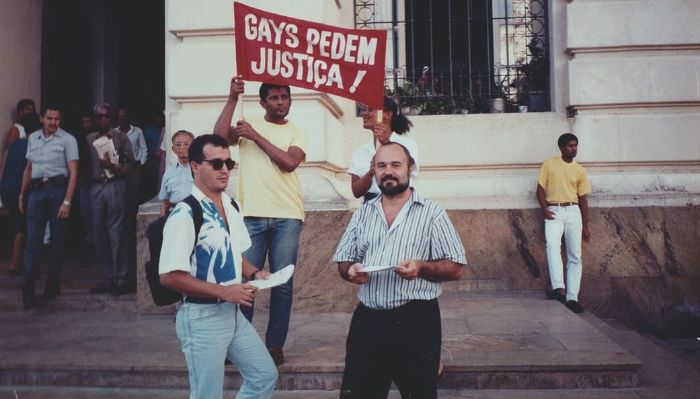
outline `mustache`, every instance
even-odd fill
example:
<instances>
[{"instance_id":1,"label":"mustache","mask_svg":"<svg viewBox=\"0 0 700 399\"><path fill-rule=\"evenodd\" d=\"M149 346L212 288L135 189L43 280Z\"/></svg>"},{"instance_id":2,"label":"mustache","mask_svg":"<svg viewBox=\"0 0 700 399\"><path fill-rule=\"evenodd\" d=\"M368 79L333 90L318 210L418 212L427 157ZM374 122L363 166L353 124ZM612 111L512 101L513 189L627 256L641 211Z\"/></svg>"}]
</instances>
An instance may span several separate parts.
<instances>
[{"instance_id":1,"label":"mustache","mask_svg":"<svg viewBox=\"0 0 700 399\"><path fill-rule=\"evenodd\" d=\"M398 182L398 180L395 176L389 175L385 175L381 180L382 183L389 180L393 180L397 182Z\"/></svg>"}]
</instances>

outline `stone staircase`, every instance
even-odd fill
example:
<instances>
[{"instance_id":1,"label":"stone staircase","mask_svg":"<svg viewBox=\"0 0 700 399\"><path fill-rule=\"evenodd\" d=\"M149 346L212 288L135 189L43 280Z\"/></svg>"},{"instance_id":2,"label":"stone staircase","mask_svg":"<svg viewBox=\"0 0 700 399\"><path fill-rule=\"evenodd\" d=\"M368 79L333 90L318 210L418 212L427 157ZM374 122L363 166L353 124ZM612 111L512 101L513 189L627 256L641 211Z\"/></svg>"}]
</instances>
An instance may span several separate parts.
<instances>
[{"instance_id":1,"label":"stone staircase","mask_svg":"<svg viewBox=\"0 0 700 399\"><path fill-rule=\"evenodd\" d=\"M0 398L16 396L22 398L42 397L47 390L61 397L61 392L67 397L124 398L149 397L187 397L187 372L175 332L173 314L142 314L137 311L136 294L115 298L108 295L91 295L87 293L94 276L68 281L63 285L63 294L55 302L28 312L20 310L19 279L0 278L0 323L3 327L0 351ZM582 389L596 397L625 397L638 383L637 373L641 366L640 361L604 335L584 319L570 312L558 302L545 300L538 291L501 291L452 288L447 290L441 299L445 374L440 384L441 397L458 397L471 390L496 396L483 397L523 397L542 390L550 395L559 390ZM349 312L306 313L294 311L286 349L287 362L280 367L279 398L308 397L337 397L343 366L345 340L350 320ZM233 390L240 384L240 377L233 366L226 366L226 389ZM256 314L255 325L262 332L267 316L261 306Z\"/></svg>"},{"instance_id":2,"label":"stone staircase","mask_svg":"<svg viewBox=\"0 0 700 399\"><path fill-rule=\"evenodd\" d=\"M88 250L71 251L64 269L61 296L55 301L28 312L21 309L20 291L21 279L0 275L0 398L138 398L145 397L186 398L188 385L186 366L175 333L173 307L154 308L140 276L139 293L120 297L88 294L89 288L101 279L99 269ZM572 313L558 302L545 300L540 290L517 290L523 283L511 279L471 278L447 284L440 300L443 323L443 357L445 373L440 385L440 398L482 397L487 398L555 398L566 392L585 392L584 397L634 398L641 362L580 316ZM327 242L322 250L307 252L308 242L300 251L301 263L317 266L305 268L295 279L295 303L285 355L287 361L281 368L277 398L337 398L342 375L346 336L355 302L354 287L341 281L333 268L319 262L329 258L334 245ZM258 296L255 327L263 333L267 317L265 313L268 291ZM226 390L234 390L240 383L240 377L233 366L226 366ZM305 226L304 240L309 241L320 231L330 231L322 222ZM335 225L348 215L329 214L322 221ZM139 235L139 265L145 263L144 238ZM37 293L43 292L44 280L37 282ZM140 216L140 233L148 221ZM0 270L4 270L6 263L0 260ZM323 241L334 242L334 236Z\"/></svg>"}]
</instances>

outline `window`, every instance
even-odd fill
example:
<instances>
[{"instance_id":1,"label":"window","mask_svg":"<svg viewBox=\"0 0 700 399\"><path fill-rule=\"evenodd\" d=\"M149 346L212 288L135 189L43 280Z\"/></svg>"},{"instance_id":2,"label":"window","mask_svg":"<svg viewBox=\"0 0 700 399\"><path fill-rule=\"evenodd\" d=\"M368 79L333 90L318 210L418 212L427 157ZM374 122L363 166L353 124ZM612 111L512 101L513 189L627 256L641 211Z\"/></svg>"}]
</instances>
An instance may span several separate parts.
<instances>
[{"instance_id":1,"label":"window","mask_svg":"<svg viewBox=\"0 0 700 399\"><path fill-rule=\"evenodd\" d=\"M547 0L355 0L355 24L357 28L388 30L386 88L387 94L396 98L404 113L425 115L500 112L549 111L549 53L547 23Z\"/></svg>"}]
</instances>

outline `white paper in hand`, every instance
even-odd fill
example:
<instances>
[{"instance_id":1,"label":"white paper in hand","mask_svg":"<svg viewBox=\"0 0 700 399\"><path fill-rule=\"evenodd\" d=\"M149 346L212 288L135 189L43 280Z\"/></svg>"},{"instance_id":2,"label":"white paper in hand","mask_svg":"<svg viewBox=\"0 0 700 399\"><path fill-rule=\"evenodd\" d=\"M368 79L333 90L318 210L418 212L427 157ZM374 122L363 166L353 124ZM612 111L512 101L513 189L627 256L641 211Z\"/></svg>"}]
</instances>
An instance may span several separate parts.
<instances>
[{"instance_id":1,"label":"white paper in hand","mask_svg":"<svg viewBox=\"0 0 700 399\"><path fill-rule=\"evenodd\" d=\"M264 279L249 281L248 283L260 289L270 288L286 283L293 275L295 266L292 263L277 272L270 275L268 279Z\"/></svg>"},{"instance_id":2,"label":"white paper in hand","mask_svg":"<svg viewBox=\"0 0 700 399\"><path fill-rule=\"evenodd\" d=\"M370 273L385 271L392 270L398 267L396 266L364 266L361 272Z\"/></svg>"},{"instance_id":3,"label":"white paper in hand","mask_svg":"<svg viewBox=\"0 0 700 399\"><path fill-rule=\"evenodd\" d=\"M106 136L102 136L94 141L93 144L100 159L105 157L103 155L107 154L112 164L116 165L119 163L119 159L118 154L115 148L112 140ZM111 178L115 176L109 169L103 169L104 173L107 178Z\"/></svg>"}]
</instances>

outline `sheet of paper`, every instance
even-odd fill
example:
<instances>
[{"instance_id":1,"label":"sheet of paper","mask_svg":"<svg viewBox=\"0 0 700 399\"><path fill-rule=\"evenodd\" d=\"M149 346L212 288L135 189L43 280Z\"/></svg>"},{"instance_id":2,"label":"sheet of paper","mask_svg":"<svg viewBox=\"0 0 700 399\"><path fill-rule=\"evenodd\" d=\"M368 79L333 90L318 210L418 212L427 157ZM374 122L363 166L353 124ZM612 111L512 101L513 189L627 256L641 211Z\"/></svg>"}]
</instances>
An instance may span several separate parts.
<instances>
[{"instance_id":1,"label":"sheet of paper","mask_svg":"<svg viewBox=\"0 0 700 399\"><path fill-rule=\"evenodd\" d=\"M385 271L392 270L398 267L394 265L395 266L364 266L361 272L370 273Z\"/></svg>"},{"instance_id":2,"label":"sheet of paper","mask_svg":"<svg viewBox=\"0 0 700 399\"><path fill-rule=\"evenodd\" d=\"M94 141L93 144L99 157L103 158L105 153L108 154L111 163L116 165L119 162L117 153L112 140L106 136L102 136ZM106 177L110 178L114 176L112 172L107 169L103 169Z\"/></svg>"},{"instance_id":3,"label":"sheet of paper","mask_svg":"<svg viewBox=\"0 0 700 399\"><path fill-rule=\"evenodd\" d=\"M265 279L249 281L249 284L253 285L259 289L263 289L270 288L286 283L293 275L295 266L292 263L277 272L270 275L269 279Z\"/></svg>"}]
</instances>

